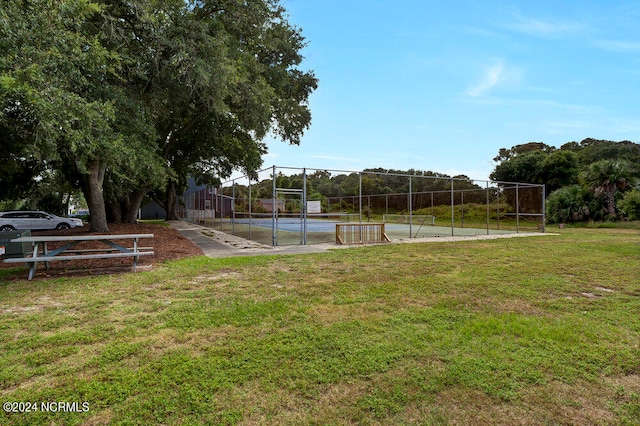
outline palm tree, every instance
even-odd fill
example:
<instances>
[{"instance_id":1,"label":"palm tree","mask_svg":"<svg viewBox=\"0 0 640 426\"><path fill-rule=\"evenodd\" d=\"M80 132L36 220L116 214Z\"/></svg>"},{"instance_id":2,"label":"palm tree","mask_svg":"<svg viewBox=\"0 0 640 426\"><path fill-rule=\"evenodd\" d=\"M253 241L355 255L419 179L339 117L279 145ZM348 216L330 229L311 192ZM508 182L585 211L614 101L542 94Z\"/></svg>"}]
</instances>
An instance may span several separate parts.
<instances>
[{"instance_id":1,"label":"palm tree","mask_svg":"<svg viewBox=\"0 0 640 426\"><path fill-rule=\"evenodd\" d=\"M629 165L626 161L602 160L590 164L585 173L583 179L588 188L598 195L604 194L606 201L609 218L614 218L616 214L615 197L618 191L631 186L631 173Z\"/></svg>"}]
</instances>

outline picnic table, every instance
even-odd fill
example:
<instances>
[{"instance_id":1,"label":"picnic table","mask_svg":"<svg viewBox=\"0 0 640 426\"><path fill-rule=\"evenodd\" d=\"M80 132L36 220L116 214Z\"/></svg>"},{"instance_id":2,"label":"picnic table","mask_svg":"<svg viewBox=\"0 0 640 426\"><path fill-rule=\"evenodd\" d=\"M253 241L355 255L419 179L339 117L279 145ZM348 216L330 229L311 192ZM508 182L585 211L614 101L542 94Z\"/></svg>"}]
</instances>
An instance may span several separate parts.
<instances>
[{"instance_id":1,"label":"picnic table","mask_svg":"<svg viewBox=\"0 0 640 426\"><path fill-rule=\"evenodd\" d=\"M135 273L139 257L155 254L146 247L138 247L139 239L153 238L155 234L125 234L117 235L85 235L63 236L30 236L17 238L10 241L17 243L31 243L33 251L30 257L12 258L4 259L5 263L25 263L30 264L29 281L34 277L38 262L44 262L47 270L49 267L49 262L53 261L101 259L124 257L134 257L133 269ZM70 250L75 246L84 241L98 241L111 248L103 249L86 249ZM133 247L129 248L114 242L116 240L133 240ZM62 242L62 246L49 251L47 243Z\"/></svg>"}]
</instances>

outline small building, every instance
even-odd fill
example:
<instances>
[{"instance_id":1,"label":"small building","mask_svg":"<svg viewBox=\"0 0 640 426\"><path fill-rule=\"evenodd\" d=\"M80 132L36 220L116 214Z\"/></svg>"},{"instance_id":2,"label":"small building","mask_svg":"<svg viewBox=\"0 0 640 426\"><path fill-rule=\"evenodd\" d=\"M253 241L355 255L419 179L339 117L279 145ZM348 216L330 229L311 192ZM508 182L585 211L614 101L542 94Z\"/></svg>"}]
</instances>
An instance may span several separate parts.
<instances>
[{"instance_id":1,"label":"small building","mask_svg":"<svg viewBox=\"0 0 640 426\"><path fill-rule=\"evenodd\" d=\"M274 210L274 200L270 198L268 199L258 199L258 204L267 212L272 213ZM276 207L278 212L284 212L285 210L285 204L284 200L276 199L275 202Z\"/></svg>"}]
</instances>

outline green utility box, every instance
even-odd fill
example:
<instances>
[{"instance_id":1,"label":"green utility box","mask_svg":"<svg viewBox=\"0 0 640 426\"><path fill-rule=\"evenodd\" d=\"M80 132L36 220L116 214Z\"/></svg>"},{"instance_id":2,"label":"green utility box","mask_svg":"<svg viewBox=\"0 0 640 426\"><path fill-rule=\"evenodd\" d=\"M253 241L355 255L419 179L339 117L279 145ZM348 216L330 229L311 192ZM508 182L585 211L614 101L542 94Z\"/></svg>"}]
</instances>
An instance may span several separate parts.
<instances>
[{"instance_id":1,"label":"green utility box","mask_svg":"<svg viewBox=\"0 0 640 426\"><path fill-rule=\"evenodd\" d=\"M17 243L11 242L11 240L22 237L31 236L31 230L20 230L18 231L0 232L0 256L2 259L11 258L18 258L23 257L31 251L31 243Z\"/></svg>"}]
</instances>

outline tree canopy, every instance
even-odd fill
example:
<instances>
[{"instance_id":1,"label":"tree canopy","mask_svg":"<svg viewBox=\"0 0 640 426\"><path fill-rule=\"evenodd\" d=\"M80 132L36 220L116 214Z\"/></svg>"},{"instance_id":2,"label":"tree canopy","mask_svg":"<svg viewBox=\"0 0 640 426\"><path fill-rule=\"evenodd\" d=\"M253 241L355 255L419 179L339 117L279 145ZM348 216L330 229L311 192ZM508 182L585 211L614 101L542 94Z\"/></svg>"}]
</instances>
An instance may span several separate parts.
<instances>
[{"instance_id":1,"label":"tree canopy","mask_svg":"<svg viewBox=\"0 0 640 426\"><path fill-rule=\"evenodd\" d=\"M36 185L44 172L57 170L70 183L82 189L90 207L93 231L108 231L107 219L133 221L143 196L151 190L172 216L176 189L185 183L188 174L205 180L228 176L236 167L252 174L260 165L266 149L263 139L269 134L296 145L312 120L307 100L318 84L313 72L299 69L305 42L300 29L288 23L285 9L275 0L240 2L233 0L198 1L112 0L6 0L0 8L0 135L3 147L0 158L6 165L0 174L0 197L19 197Z\"/></svg>"}]
</instances>

